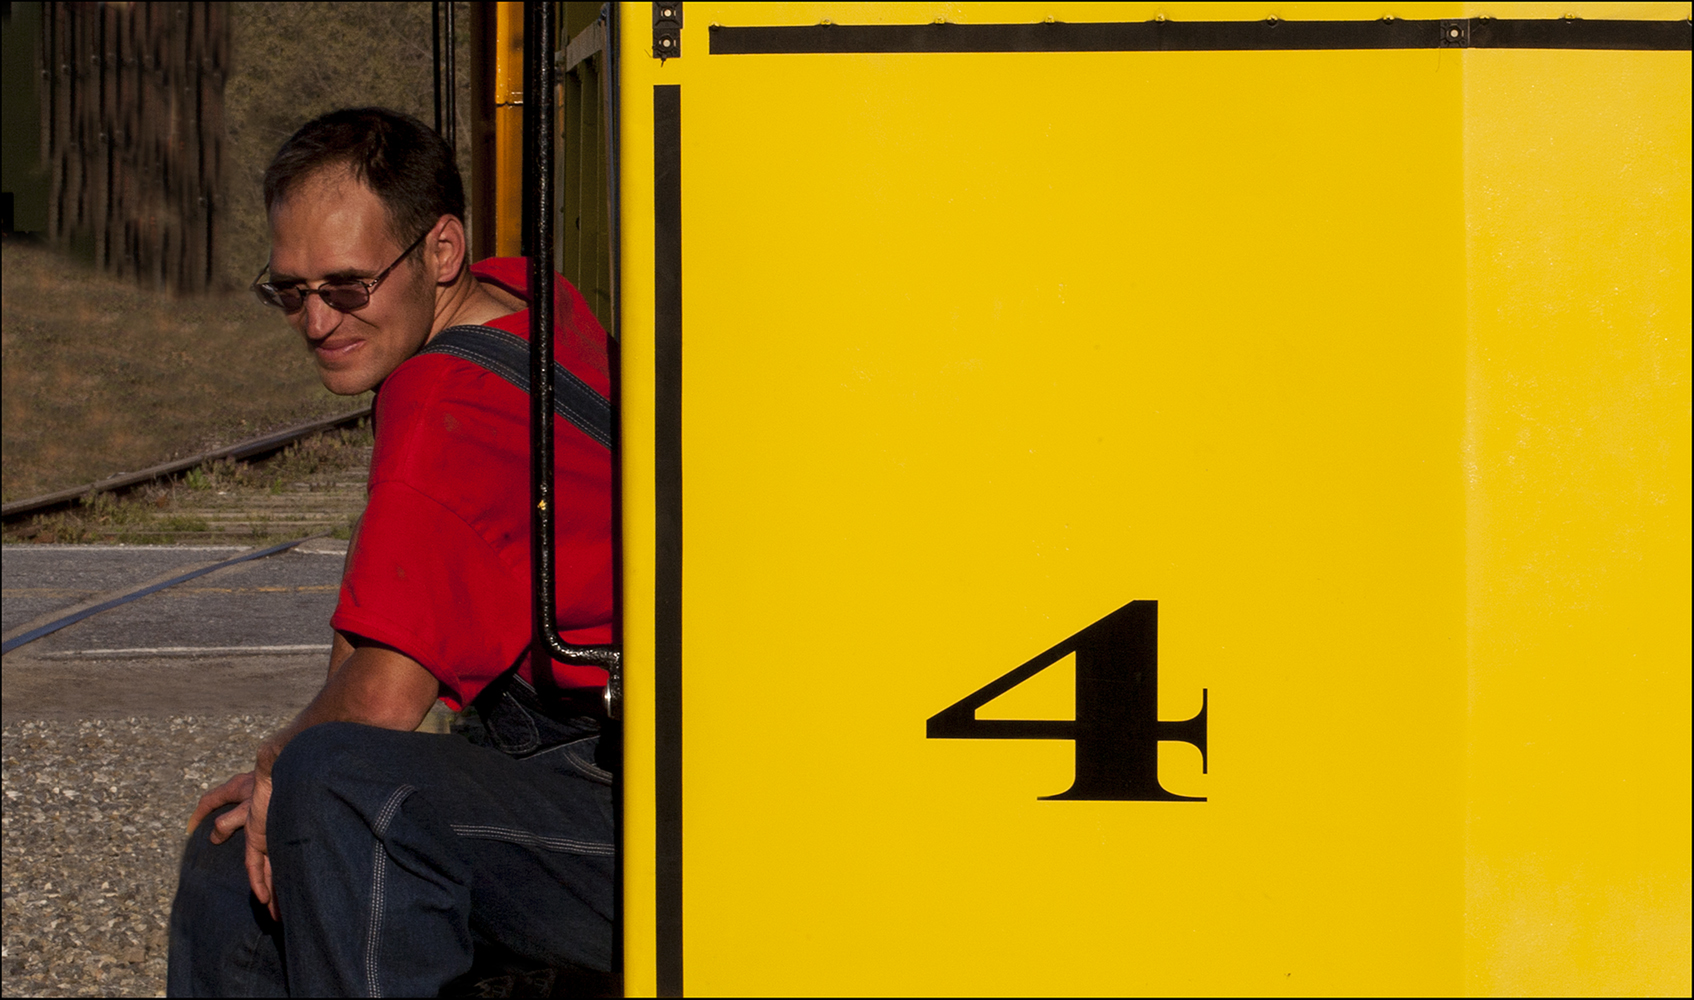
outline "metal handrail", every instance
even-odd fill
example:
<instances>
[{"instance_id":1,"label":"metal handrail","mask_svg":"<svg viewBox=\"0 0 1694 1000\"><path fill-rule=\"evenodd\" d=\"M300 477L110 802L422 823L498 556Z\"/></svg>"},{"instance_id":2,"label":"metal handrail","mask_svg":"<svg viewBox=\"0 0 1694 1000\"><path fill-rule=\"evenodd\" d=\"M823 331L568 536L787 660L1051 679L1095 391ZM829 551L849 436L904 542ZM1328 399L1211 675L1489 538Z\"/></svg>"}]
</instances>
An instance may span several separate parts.
<instances>
[{"instance_id":1,"label":"metal handrail","mask_svg":"<svg viewBox=\"0 0 1694 1000\"><path fill-rule=\"evenodd\" d=\"M556 7L550 2L525 2L525 78L524 129L527 167L534 173L523 194L530 290L531 464L531 566L532 572L533 652L563 662L607 669L606 707L609 717L619 717L622 655L618 644L578 645L563 640L556 622L556 599L553 407L552 365L553 361L553 212L555 92L556 67L553 52ZM538 688L553 682L549 671L538 665L534 674Z\"/></svg>"}]
</instances>

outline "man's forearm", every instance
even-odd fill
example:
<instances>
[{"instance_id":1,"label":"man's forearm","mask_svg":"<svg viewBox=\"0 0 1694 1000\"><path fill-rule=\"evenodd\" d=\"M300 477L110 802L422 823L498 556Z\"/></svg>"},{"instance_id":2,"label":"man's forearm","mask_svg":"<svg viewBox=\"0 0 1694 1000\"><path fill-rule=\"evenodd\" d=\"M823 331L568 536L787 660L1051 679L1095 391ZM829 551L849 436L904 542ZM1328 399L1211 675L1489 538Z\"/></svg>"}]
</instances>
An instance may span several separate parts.
<instances>
[{"instance_id":1,"label":"man's forearm","mask_svg":"<svg viewBox=\"0 0 1694 1000\"><path fill-rule=\"evenodd\" d=\"M338 632L328 679L313 700L289 724L263 743L256 762L260 773L267 777L276 758L295 735L313 726L332 721L347 721L402 731L415 730L439 695L439 685L435 678L413 660L383 646L354 647ZM348 651L337 659L343 645Z\"/></svg>"}]
</instances>

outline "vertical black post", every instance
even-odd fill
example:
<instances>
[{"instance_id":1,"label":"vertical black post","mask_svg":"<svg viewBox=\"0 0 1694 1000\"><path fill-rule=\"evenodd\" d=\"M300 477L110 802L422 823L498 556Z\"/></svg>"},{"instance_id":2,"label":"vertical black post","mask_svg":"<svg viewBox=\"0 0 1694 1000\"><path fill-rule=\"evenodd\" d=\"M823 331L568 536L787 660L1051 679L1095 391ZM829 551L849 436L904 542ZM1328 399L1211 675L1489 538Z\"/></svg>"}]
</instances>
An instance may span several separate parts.
<instances>
[{"instance_id":1,"label":"vertical black post","mask_svg":"<svg viewBox=\"0 0 1694 1000\"><path fill-rule=\"evenodd\" d=\"M553 265L554 69L551 55L554 20L553 2L525 2L525 64L524 123L526 182L524 193L524 228L530 293L531 475L531 545L534 640L532 669L538 691L552 687L551 655L555 585L553 562L554 546L553 338L554 274Z\"/></svg>"},{"instance_id":2,"label":"vertical black post","mask_svg":"<svg viewBox=\"0 0 1694 1000\"><path fill-rule=\"evenodd\" d=\"M441 102L441 115L445 124L445 131L440 132L456 157L456 94L457 86L456 63L456 4L450 0L444 6L445 80L443 90L444 98Z\"/></svg>"},{"instance_id":3,"label":"vertical black post","mask_svg":"<svg viewBox=\"0 0 1694 1000\"><path fill-rule=\"evenodd\" d=\"M655 472L656 496L655 667L656 930L657 992L660 996L682 996L683 985L682 694L682 390L680 88L674 84L654 87L655 339Z\"/></svg>"}]
</instances>

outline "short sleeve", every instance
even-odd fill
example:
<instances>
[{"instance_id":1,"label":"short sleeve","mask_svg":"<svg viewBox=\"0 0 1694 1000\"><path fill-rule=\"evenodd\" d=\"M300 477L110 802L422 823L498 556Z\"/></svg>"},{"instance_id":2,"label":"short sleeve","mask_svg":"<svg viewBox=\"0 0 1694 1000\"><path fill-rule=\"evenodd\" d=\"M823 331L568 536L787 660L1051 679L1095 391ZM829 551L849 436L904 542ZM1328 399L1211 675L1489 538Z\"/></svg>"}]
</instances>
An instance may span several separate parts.
<instances>
[{"instance_id":1,"label":"short sleeve","mask_svg":"<svg viewBox=\"0 0 1694 1000\"><path fill-rule=\"evenodd\" d=\"M434 500L399 480L375 484L349 558L332 627L392 646L430 670L460 708L524 654L529 627L529 594L495 549L469 524Z\"/></svg>"}]
</instances>

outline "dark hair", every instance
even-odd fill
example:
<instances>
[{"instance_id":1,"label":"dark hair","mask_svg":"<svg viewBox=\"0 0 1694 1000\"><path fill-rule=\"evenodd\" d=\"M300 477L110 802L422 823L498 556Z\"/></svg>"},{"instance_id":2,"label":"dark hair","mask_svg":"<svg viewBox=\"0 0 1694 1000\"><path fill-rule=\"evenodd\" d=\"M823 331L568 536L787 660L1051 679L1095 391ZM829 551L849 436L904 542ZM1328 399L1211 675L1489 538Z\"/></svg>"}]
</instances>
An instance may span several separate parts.
<instances>
[{"instance_id":1,"label":"dark hair","mask_svg":"<svg viewBox=\"0 0 1694 1000\"><path fill-rule=\"evenodd\" d=\"M301 181L323 169L343 165L381 199L387 209L392 236L401 246L411 242L445 214L465 219L465 199L463 183L450 147L435 131L414 117L378 106L331 111L306 123L283 144L266 170L263 184L266 213Z\"/></svg>"}]
</instances>

